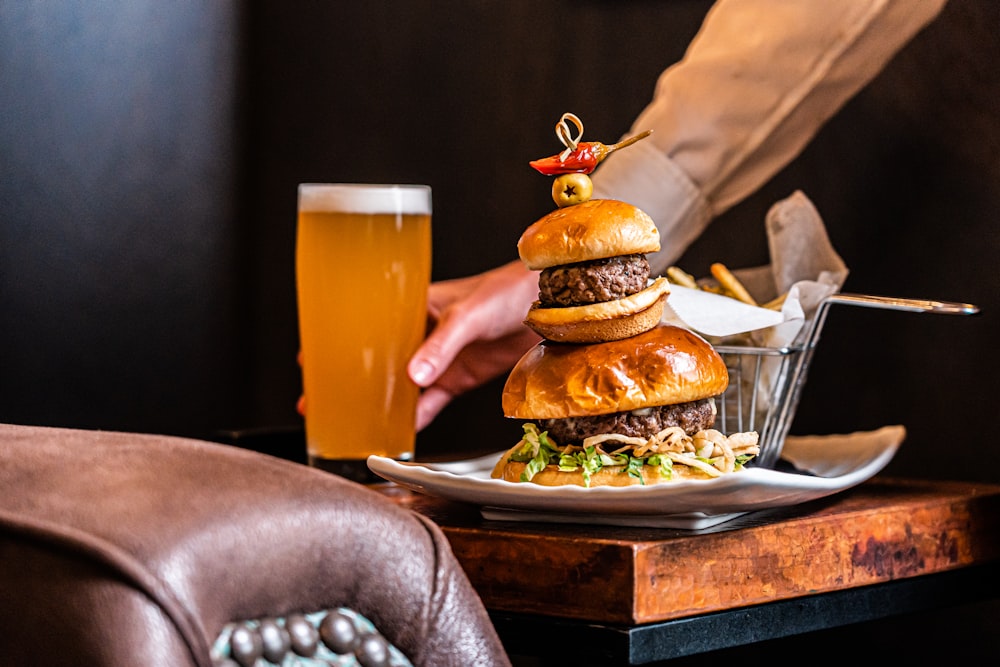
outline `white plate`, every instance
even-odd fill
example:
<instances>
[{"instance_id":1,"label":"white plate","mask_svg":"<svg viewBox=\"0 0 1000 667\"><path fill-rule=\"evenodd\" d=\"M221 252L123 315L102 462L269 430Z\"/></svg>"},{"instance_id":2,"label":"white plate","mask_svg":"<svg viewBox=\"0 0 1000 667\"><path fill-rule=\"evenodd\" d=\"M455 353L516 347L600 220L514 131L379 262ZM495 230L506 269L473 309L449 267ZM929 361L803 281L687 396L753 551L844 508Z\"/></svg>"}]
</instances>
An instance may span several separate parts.
<instances>
[{"instance_id":1,"label":"white plate","mask_svg":"<svg viewBox=\"0 0 1000 667\"><path fill-rule=\"evenodd\" d=\"M687 480L648 486L582 488L574 486L550 487L491 479L489 475L500 453L472 460L443 464L408 463L377 456L368 457L368 467L381 477L423 494L481 506L484 518L491 519L700 529L724 522L748 512L788 506L815 500L854 487L879 472L892 458L905 437L903 426L887 426L875 431L843 435L787 437L781 457L803 473L751 468L710 480Z\"/></svg>"}]
</instances>

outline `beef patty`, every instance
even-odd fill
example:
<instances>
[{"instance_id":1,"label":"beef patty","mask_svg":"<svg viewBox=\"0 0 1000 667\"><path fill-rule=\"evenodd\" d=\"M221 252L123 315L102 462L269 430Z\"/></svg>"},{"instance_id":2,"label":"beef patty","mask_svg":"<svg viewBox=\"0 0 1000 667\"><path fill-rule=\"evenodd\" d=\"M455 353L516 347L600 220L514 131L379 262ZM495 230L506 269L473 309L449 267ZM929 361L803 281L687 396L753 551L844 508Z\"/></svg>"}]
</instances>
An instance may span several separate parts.
<instances>
[{"instance_id":1,"label":"beef patty","mask_svg":"<svg viewBox=\"0 0 1000 667\"><path fill-rule=\"evenodd\" d=\"M713 426L716 413L714 400L710 398L691 402L602 415L539 420L539 425L560 447L569 444L580 444L584 438L608 433L613 433L625 436L647 438L669 427L680 426L689 436Z\"/></svg>"},{"instance_id":2,"label":"beef patty","mask_svg":"<svg viewBox=\"0 0 1000 667\"><path fill-rule=\"evenodd\" d=\"M644 254L633 254L551 267L543 270L539 277L539 299L541 307L562 307L594 304L619 299L640 291L647 286L650 268Z\"/></svg>"}]
</instances>

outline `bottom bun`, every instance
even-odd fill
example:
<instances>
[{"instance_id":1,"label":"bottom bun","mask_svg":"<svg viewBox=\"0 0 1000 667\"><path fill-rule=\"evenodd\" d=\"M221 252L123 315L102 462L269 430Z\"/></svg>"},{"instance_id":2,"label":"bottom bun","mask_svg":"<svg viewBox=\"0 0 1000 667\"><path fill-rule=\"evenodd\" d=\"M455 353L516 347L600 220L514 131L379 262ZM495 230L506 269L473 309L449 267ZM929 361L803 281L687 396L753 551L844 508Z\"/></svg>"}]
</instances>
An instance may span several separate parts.
<instances>
[{"instance_id":1,"label":"bottom bun","mask_svg":"<svg viewBox=\"0 0 1000 667\"><path fill-rule=\"evenodd\" d=\"M591 474L589 484L585 480L582 470L563 471L554 465L550 465L534 475L528 483L546 486L561 486L572 485L584 487L649 485L674 482L686 479L711 479L708 475L688 466L674 465L671 478L660 476L658 468L644 465L641 469L642 480L626 473L624 466L606 466L596 473ZM491 477L511 482L521 482L521 476L527 468L527 463L510 461L505 453L492 472Z\"/></svg>"},{"instance_id":2,"label":"bottom bun","mask_svg":"<svg viewBox=\"0 0 1000 667\"><path fill-rule=\"evenodd\" d=\"M524 323L545 339L557 342L572 343L592 343L607 342L629 338L649 330L656 326L661 320L667 295L662 295L650 306L640 311L607 319L582 319L570 322L547 322L538 317L539 311L552 310L532 307ZM596 312L603 303L595 306L575 307L582 312L589 308Z\"/></svg>"}]
</instances>

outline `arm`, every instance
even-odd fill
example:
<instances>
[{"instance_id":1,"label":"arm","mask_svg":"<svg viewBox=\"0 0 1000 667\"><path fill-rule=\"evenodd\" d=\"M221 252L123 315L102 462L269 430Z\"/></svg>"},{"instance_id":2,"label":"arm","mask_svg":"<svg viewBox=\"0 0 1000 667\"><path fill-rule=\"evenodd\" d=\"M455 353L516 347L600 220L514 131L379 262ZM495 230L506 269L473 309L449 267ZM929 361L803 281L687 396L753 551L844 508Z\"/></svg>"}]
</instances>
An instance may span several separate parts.
<instances>
[{"instance_id":1,"label":"arm","mask_svg":"<svg viewBox=\"0 0 1000 667\"><path fill-rule=\"evenodd\" d=\"M653 136L607 158L593 174L594 197L616 198L634 204L651 215L661 233L661 251L649 257L653 274L662 273L716 216L753 192L801 151L822 125L871 79L918 32L938 14L946 0L853 0L849 2L802 2L798 0L718 0L682 60L660 76L653 101L635 121L631 135L653 128ZM410 377L425 389L418 408L418 427L423 428L455 396L507 371L538 337L521 323L537 292L537 275L516 261L479 276L432 285L430 297L435 328L409 364Z\"/></svg>"},{"instance_id":2,"label":"arm","mask_svg":"<svg viewBox=\"0 0 1000 667\"><path fill-rule=\"evenodd\" d=\"M649 257L653 273L661 273L695 240L712 219L752 193L801 152L825 122L881 71L896 53L940 12L946 0L859 0L851 2L777 2L773 0L721 0L715 4L682 60L660 76L653 100L634 122L632 134L653 128L651 138L611 155L594 174L595 197L612 197L633 203L651 215L660 231L662 251Z\"/></svg>"}]
</instances>

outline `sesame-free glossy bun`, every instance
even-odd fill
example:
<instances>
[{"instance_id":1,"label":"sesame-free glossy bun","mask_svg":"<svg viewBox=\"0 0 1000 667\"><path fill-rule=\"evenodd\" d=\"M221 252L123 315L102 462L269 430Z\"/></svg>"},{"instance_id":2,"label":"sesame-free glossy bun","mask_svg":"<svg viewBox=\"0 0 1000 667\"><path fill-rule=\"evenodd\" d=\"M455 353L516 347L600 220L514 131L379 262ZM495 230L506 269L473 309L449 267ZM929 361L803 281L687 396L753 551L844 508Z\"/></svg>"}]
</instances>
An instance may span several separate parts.
<instances>
[{"instance_id":1,"label":"sesame-free glossy bun","mask_svg":"<svg viewBox=\"0 0 1000 667\"><path fill-rule=\"evenodd\" d=\"M652 219L639 208L621 201L609 199L592 199L581 203L554 210L528 227L519 239L518 250L521 259L530 270L538 270L554 266L623 255L651 253L660 250L660 237Z\"/></svg>"},{"instance_id":2,"label":"sesame-free glossy bun","mask_svg":"<svg viewBox=\"0 0 1000 667\"><path fill-rule=\"evenodd\" d=\"M502 409L506 417L534 420L607 414L655 406L683 403L721 395L728 385L728 373L724 362L712 346L696 334L686 329L666 324L660 324L648 331L622 340L592 344L570 344L541 341L522 356L509 375L502 393Z\"/></svg>"},{"instance_id":3,"label":"sesame-free glossy bun","mask_svg":"<svg viewBox=\"0 0 1000 667\"><path fill-rule=\"evenodd\" d=\"M617 340L637 335L657 325L661 320L665 303L670 291L668 281L661 276L645 289L622 299L579 306L542 308L537 300L530 308L524 323L545 339L568 343L593 343Z\"/></svg>"}]
</instances>

